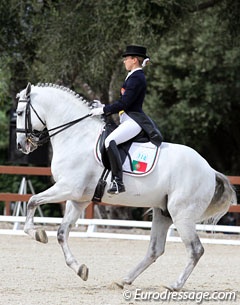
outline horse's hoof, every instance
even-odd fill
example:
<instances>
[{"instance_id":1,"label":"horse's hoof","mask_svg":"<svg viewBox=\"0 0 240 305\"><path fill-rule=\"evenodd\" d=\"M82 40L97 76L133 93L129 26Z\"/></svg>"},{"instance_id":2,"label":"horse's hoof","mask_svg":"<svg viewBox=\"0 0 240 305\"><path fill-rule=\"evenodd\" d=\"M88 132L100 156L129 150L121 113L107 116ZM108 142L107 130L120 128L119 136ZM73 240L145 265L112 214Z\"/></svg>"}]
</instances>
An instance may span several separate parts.
<instances>
[{"instance_id":1,"label":"horse's hoof","mask_svg":"<svg viewBox=\"0 0 240 305\"><path fill-rule=\"evenodd\" d=\"M35 237L36 241L43 243L48 243L48 238L46 233L45 230L37 230L35 234Z\"/></svg>"},{"instance_id":2,"label":"horse's hoof","mask_svg":"<svg viewBox=\"0 0 240 305\"><path fill-rule=\"evenodd\" d=\"M78 273L78 277L79 276L83 279L81 280L87 281L88 277L88 271L89 273L87 266L84 264L82 264L79 269Z\"/></svg>"},{"instance_id":3,"label":"horse's hoof","mask_svg":"<svg viewBox=\"0 0 240 305\"><path fill-rule=\"evenodd\" d=\"M112 287L115 288L117 288L120 289L118 288L123 289L124 287L124 285L122 281L121 280L119 281L115 281L112 283Z\"/></svg>"},{"instance_id":4,"label":"horse's hoof","mask_svg":"<svg viewBox=\"0 0 240 305\"><path fill-rule=\"evenodd\" d=\"M169 291L173 291L173 290L170 285L168 286L166 285L162 285L163 288Z\"/></svg>"},{"instance_id":5,"label":"horse's hoof","mask_svg":"<svg viewBox=\"0 0 240 305\"><path fill-rule=\"evenodd\" d=\"M177 291L181 290L177 288L172 285L168 285L168 286L165 285L161 286L171 292Z\"/></svg>"}]
</instances>

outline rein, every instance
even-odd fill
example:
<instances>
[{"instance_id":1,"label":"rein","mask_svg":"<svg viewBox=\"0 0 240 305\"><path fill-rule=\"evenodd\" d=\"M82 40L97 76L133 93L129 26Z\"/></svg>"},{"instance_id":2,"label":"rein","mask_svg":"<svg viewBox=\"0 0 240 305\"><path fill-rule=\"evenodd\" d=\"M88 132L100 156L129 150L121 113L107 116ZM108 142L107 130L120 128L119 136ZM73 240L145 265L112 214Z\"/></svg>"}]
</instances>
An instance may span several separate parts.
<instances>
[{"instance_id":1,"label":"rein","mask_svg":"<svg viewBox=\"0 0 240 305\"><path fill-rule=\"evenodd\" d=\"M28 142L29 142L36 147L40 146L48 142L50 139L52 137L72 126L78 123L86 118L91 116L91 114L88 114L82 117L64 124L58 126L48 130L46 127L46 125L37 112L31 103L30 94L25 98L27 99L22 99L18 101L21 102L25 102L27 103L26 107L25 124L25 129L21 129L17 128L15 133L25 133ZM31 109L33 110L39 120L45 127L42 131L33 130L31 120ZM50 131L55 131L55 132L49 135Z\"/></svg>"},{"instance_id":2,"label":"rein","mask_svg":"<svg viewBox=\"0 0 240 305\"><path fill-rule=\"evenodd\" d=\"M82 117L64 124L58 126L48 130L49 129L45 129L42 131L38 133L40 133L39 138L38 145L41 145L49 141L51 137L52 137L63 131L68 128L74 125L88 117L92 115L90 114L88 114ZM56 130L57 130L54 134L53 132L50 136L48 133L55 130ZM45 137L41 139L42 136L44 136ZM59 130L56 129L61 129Z\"/></svg>"}]
</instances>

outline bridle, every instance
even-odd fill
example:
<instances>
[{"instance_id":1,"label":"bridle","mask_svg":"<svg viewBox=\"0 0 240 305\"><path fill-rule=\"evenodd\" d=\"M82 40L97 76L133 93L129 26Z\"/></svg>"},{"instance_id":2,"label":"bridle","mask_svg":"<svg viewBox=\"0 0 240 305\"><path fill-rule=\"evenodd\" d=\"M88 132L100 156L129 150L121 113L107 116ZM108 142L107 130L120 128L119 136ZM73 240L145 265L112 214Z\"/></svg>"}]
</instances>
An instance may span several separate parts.
<instances>
[{"instance_id":1,"label":"bridle","mask_svg":"<svg viewBox=\"0 0 240 305\"><path fill-rule=\"evenodd\" d=\"M25 127L24 129L16 128L16 133L25 133L26 138L28 143L29 141L33 146L37 147L42 145L46 143L50 140L50 138L70 127L74 125L88 117L92 114L88 114L82 117L64 124L58 126L50 129L48 130L46 126L46 124L41 118L33 106L31 102L30 94L28 94L25 99L21 98L18 102L25 102L26 104L25 123ZM33 129L31 119L31 109L33 110L39 120L45 127L42 131L40 131ZM48 133L52 131L56 131L50 134Z\"/></svg>"}]
</instances>

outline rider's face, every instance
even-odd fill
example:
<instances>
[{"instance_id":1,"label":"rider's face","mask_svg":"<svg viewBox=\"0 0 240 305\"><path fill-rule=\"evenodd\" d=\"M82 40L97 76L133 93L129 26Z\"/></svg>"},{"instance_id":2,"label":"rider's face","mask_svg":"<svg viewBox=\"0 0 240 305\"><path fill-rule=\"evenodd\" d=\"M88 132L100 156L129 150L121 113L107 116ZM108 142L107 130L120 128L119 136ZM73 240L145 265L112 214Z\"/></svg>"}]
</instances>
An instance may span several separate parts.
<instances>
[{"instance_id":1,"label":"rider's face","mask_svg":"<svg viewBox=\"0 0 240 305\"><path fill-rule=\"evenodd\" d=\"M125 56L127 57L124 57L123 62L127 71L129 71L133 70L136 66L137 62L138 62L136 57L129 56Z\"/></svg>"}]
</instances>

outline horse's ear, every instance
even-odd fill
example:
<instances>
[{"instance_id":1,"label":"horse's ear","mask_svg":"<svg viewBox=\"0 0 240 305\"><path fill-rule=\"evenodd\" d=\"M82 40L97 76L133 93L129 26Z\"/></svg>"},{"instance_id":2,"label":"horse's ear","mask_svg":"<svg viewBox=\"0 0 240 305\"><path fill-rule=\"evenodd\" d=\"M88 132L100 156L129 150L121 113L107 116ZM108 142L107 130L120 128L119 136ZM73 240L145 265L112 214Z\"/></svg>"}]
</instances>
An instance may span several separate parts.
<instances>
[{"instance_id":1,"label":"horse's ear","mask_svg":"<svg viewBox=\"0 0 240 305\"><path fill-rule=\"evenodd\" d=\"M29 82L26 88L26 96L28 97L30 95L31 91L31 83Z\"/></svg>"}]
</instances>

